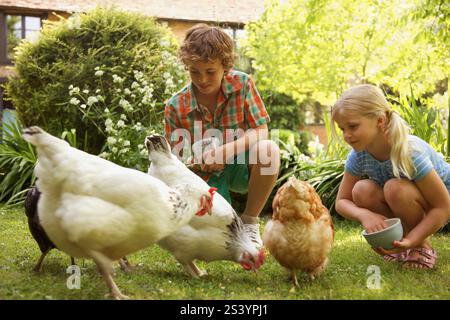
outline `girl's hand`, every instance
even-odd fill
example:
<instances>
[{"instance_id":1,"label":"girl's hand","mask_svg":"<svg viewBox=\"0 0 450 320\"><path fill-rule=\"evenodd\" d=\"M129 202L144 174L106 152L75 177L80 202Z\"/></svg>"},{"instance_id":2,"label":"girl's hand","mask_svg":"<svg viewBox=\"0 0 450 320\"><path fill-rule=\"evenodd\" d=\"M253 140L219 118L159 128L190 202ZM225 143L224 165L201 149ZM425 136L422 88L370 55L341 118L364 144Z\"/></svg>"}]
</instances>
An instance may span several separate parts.
<instances>
[{"instance_id":1,"label":"girl's hand","mask_svg":"<svg viewBox=\"0 0 450 320\"><path fill-rule=\"evenodd\" d=\"M412 248L416 247L416 245L406 237L399 241L394 241L393 244L395 248L391 249L388 250L381 247L375 248L373 248L374 251L381 255L391 254L398 253L405 251Z\"/></svg>"},{"instance_id":2,"label":"girl's hand","mask_svg":"<svg viewBox=\"0 0 450 320\"><path fill-rule=\"evenodd\" d=\"M385 221L387 219L385 216L371 212L366 214L362 217L360 221L364 228L366 232L371 233L383 230L383 229L387 228L387 225Z\"/></svg>"}]
</instances>

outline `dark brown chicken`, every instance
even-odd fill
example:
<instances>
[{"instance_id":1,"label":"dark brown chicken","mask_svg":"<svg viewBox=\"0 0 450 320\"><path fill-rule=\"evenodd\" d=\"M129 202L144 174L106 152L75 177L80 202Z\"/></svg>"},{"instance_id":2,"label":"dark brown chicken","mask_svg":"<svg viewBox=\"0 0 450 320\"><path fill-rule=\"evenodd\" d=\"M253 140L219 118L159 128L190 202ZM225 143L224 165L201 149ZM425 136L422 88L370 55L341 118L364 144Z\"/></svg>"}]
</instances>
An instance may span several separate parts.
<instances>
[{"instance_id":1,"label":"dark brown chicken","mask_svg":"<svg viewBox=\"0 0 450 320\"><path fill-rule=\"evenodd\" d=\"M55 248L55 246L49 238L39 222L38 209L37 205L40 197L40 193L36 186L32 186L28 192L25 201L25 213L28 219L28 223L29 229L33 237L37 243L42 253L38 261L33 269L36 272L40 272L42 268L42 264L45 257L51 249ZM74 259L75 258L71 257L71 264L74 265L75 263Z\"/></svg>"},{"instance_id":2,"label":"dark brown chicken","mask_svg":"<svg viewBox=\"0 0 450 320\"><path fill-rule=\"evenodd\" d=\"M56 248L56 247L53 243L48 237L45 231L42 227L39 221L38 210L38 202L41 194L37 187L33 185L30 189L27 194L24 205L25 207L25 213L28 219L28 223L29 229L33 237L37 243L42 253L38 261L33 269L36 272L40 272L42 268L42 264L45 257L51 249ZM126 272L130 271L131 266L126 257L119 260L120 267ZM75 261L73 257L71 257L71 265L75 265Z\"/></svg>"}]
</instances>

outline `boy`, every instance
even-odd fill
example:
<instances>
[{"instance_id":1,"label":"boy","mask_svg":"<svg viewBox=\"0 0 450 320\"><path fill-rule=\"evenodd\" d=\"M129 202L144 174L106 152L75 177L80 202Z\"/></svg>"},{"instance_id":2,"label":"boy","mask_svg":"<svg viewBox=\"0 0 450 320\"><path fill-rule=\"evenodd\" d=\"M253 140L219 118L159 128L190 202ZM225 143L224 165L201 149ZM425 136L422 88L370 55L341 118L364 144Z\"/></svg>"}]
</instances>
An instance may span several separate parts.
<instances>
[{"instance_id":1,"label":"boy","mask_svg":"<svg viewBox=\"0 0 450 320\"><path fill-rule=\"evenodd\" d=\"M186 36L180 49L180 56L190 75L191 82L170 99L165 108L165 133L175 152L192 144L210 133L220 131L219 140L224 141L220 146L203 152L199 175L203 178L231 203L229 190L241 193L248 193L246 208L241 216L246 230L252 240L261 248L262 244L259 232L258 218L275 184L278 174L280 163L278 146L268 139L268 124L270 120L260 96L253 82L247 74L232 70L234 59L233 41L222 29L204 24L197 24L187 31Z\"/></svg>"}]
</instances>

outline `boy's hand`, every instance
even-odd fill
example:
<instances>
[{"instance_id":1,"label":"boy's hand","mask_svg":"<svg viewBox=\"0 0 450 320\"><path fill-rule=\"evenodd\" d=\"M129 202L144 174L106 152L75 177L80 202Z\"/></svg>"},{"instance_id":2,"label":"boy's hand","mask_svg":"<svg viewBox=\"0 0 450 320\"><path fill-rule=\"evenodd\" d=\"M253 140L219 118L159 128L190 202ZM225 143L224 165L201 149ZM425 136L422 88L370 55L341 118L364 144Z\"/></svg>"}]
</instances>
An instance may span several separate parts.
<instances>
[{"instance_id":1,"label":"boy's hand","mask_svg":"<svg viewBox=\"0 0 450 320\"><path fill-rule=\"evenodd\" d=\"M216 157L216 154L221 154L221 150L218 150L220 147L219 148L210 150L203 153L203 162L201 165L201 170L208 173L219 171L223 170L225 166L224 162L223 157Z\"/></svg>"},{"instance_id":2,"label":"boy's hand","mask_svg":"<svg viewBox=\"0 0 450 320\"><path fill-rule=\"evenodd\" d=\"M387 219L385 216L375 213L371 212L364 215L360 220L366 232L371 233L383 230L383 229L387 228L387 225L385 221Z\"/></svg>"}]
</instances>

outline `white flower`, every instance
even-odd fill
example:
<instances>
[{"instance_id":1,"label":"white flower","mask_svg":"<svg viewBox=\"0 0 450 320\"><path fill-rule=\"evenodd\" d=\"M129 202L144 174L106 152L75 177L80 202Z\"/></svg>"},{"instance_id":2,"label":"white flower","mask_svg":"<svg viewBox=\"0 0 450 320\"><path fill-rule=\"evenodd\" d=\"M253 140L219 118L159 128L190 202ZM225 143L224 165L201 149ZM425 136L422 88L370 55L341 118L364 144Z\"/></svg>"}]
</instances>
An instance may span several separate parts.
<instances>
[{"instance_id":1,"label":"white flower","mask_svg":"<svg viewBox=\"0 0 450 320\"><path fill-rule=\"evenodd\" d=\"M73 85L69 85L68 89L70 90L73 89Z\"/></svg>"},{"instance_id":2,"label":"white flower","mask_svg":"<svg viewBox=\"0 0 450 320\"><path fill-rule=\"evenodd\" d=\"M104 71L100 70L99 70L95 72L95 76L99 77L103 75L104 73Z\"/></svg>"},{"instance_id":3,"label":"white flower","mask_svg":"<svg viewBox=\"0 0 450 320\"><path fill-rule=\"evenodd\" d=\"M121 114L120 117L122 120L126 121L127 119L126 115L125 114Z\"/></svg>"},{"instance_id":4,"label":"white flower","mask_svg":"<svg viewBox=\"0 0 450 320\"><path fill-rule=\"evenodd\" d=\"M138 148L141 150L144 149L144 145L142 144L138 144Z\"/></svg>"},{"instance_id":5,"label":"white flower","mask_svg":"<svg viewBox=\"0 0 450 320\"><path fill-rule=\"evenodd\" d=\"M107 139L107 143L111 145L114 145L117 141L117 139L113 137L108 137Z\"/></svg>"},{"instance_id":6,"label":"white flower","mask_svg":"<svg viewBox=\"0 0 450 320\"><path fill-rule=\"evenodd\" d=\"M136 80L141 80L139 79L143 78L143 73L139 71L134 70L133 73L134 71L134 75Z\"/></svg>"},{"instance_id":7,"label":"white flower","mask_svg":"<svg viewBox=\"0 0 450 320\"><path fill-rule=\"evenodd\" d=\"M113 74L113 82L116 83L121 83L125 80L115 74Z\"/></svg>"},{"instance_id":8,"label":"white flower","mask_svg":"<svg viewBox=\"0 0 450 320\"><path fill-rule=\"evenodd\" d=\"M110 150L114 153L117 153L118 149L117 147L114 147Z\"/></svg>"},{"instance_id":9,"label":"white flower","mask_svg":"<svg viewBox=\"0 0 450 320\"><path fill-rule=\"evenodd\" d=\"M87 105L92 106L93 104L98 102L98 101L97 97L93 96L89 96L91 97L88 97Z\"/></svg>"},{"instance_id":10,"label":"white flower","mask_svg":"<svg viewBox=\"0 0 450 320\"><path fill-rule=\"evenodd\" d=\"M72 96L74 94L79 94L80 90L78 87L74 87L69 91L69 95Z\"/></svg>"},{"instance_id":11,"label":"white flower","mask_svg":"<svg viewBox=\"0 0 450 320\"><path fill-rule=\"evenodd\" d=\"M172 76L170 74L169 72L164 72L163 77L164 78L166 79Z\"/></svg>"},{"instance_id":12,"label":"white flower","mask_svg":"<svg viewBox=\"0 0 450 320\"><path fill-rule=\"evenodd\" d=\"M131 93L131 92L127 87L125 90L124 88L124 92L126 95L130 95Z\"/></svg>"},{"instance_id":13,"label":"white flower","mask_svg":"<svg viewBox=\"0 0 450 320\"><path fill-rule=\"evenodd\" d=\"M100 68L98 65L97 68L96 66L94 70L99 70Z\"/></svg>"},{"instance_id":14,"label":"white flower","mask_svg":"<svg viewBox=\"0 0 450 320\"><path fill-rule=\"evenodd\" d=\"M109 113L111 111L107 108L105 108L104 111L105 113ZM108 120L110 120L109 118Z\"/></svg>"},{"instance_id":15,"label":"white flower","mask_svg":"<svg viewBox=\"0 0 450 320\"><path fill-rule=\"evenodd\" d=\"M90 91L86 89L82 91L84 92L82 93L88 94L89 92Z\"/></svg>"},{"instance_id":16,"label":"white flower","mask_svg":"<svg viewBox=\"0 0 450 320\"><path fill-rule=\"evenodd\" d=\"M137 131L141 131L142 127L143 128L140 122L139 122L133 126L133 130L134 129Z\"/></svg>"},{"instance_id":17,"label":"white flower","mask_svg":"<svg viewBox=\"0 0 450 320\"><path fill-rule=\"evenodd\" d=\"M99 157L106 159L109 157L109 153L105 152L101 152L103 153L99 154Z\"/></svg>"},{"instance_id":18,"label":"white flower","mask_svg":"<svg viewBox=\"0 0 450 320\"><path fill-rule=\"evenodd\" d=\"M119 120L117 123L117 127L120 128L126 127L125 126L125 124L123 120Z\"/></svg>"},{"instance_id":19,"label":"white flower","mask_svg":"<svg viewBox=\"0 0 450 320\"><path fill-rule=\"evenodd\" d=\"M119 101L119 105L123 108L124 108L125 111L131 111L134 109L130 106L132 105L125 99L122 99Z\"/></svg>"},{"instance_id":20,"label":"white flower","mask_svg":"<svg viewBox=\"0 0 450 320\"><path fill-rule=\"evenodd\" d=\"M105 122L105 126L108 127L112 127L113 123L111 119L108 118Z\"/></svg>"},{"instance_id":21,"label":"white flower","mask_svg":"<svg viewBox=\"0 0 450 320\"><path fill-rule=\"evenodd\" d=\"M82 104L79 106L83 109L87 108L86 107L86 104Z\"/></svg>"},{"instance_id":22,"label":"white flower","mask_svg":"<svg viewBox=\"0 0 450 320\"><path fill-rule=\"evenodd\" d=\"M138 87L139 87L139 86L138 82L135 81L131 84L131 88L134 89Z\"/></svg>"},{"instance_id":23,"label":"white flower","mask_svg":"<svg viewBox=\"0 0 450 320\"><path fill-rule=\"evenodd\" d=\"M77 105L81 102L76 98L75 97L70 100L70 104Z\"/></svg>"},{"instance_id":24,"label":"white flower","mask_svg":"<svg viewBox=\"0 0 450 320\"><path fill-rule=\"evenodd\" d=\"M148 156L148 151L146 149L142 149L140 152L141 155L144 156Z\"/></svg>"},{"instance_id":25,"label":"white flower","mask_svg":"<svg viewBox=\"0 0 450 320\"><path fill-rule=\"evenodd\" d=\"M129 140L125 140L123 144L125 146L130 146L130 141Z\"/></svg>"},{"instance_id":26,"label":"white flower","mask_svg":"<svg viewBox=\"0 0 450 320\"><path fill-rule=\"evenodd\" d=\"M102 90L99 89L98 88L95 92L96 93L98 93Z\"/></svg>"}]
</instances>

